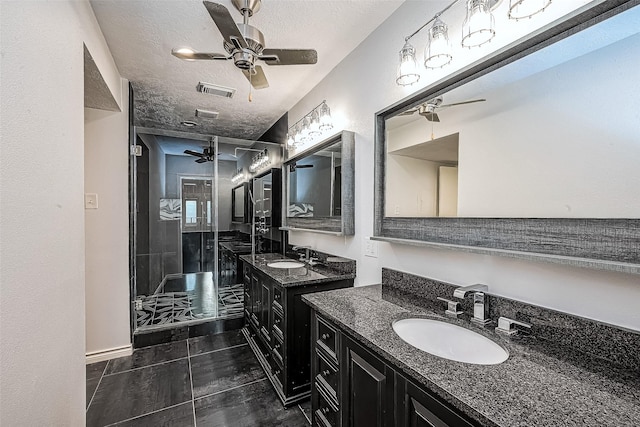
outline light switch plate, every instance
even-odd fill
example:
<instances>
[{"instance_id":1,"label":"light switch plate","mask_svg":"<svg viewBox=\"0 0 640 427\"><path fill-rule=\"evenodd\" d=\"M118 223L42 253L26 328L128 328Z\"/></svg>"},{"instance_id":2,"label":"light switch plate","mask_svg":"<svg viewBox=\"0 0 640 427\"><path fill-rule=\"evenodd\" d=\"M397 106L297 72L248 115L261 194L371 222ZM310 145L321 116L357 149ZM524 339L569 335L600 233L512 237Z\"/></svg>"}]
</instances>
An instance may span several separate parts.
<instances>
[{"instance_id":1,"label":"light switch plate","mask_svg":"<svg viewBox=\"0 0 640 427\"><path fill-rule=\"evenodd\" d=\"M368 239L370 238L365 238L364 241L364 246L365 250L364 252L365 256L376 258L378 257L378 242L374 240Z\"/></svg>"},{"instance_id":2,"label":"light switch plate","mask_svg":"<svg viewBox=\"0 0 640 427\"><path fill-rule=\"evenodd\" d=\"M95 193L85 193L85 209L98 209L98 195Z\"/></svg>"}]
</instances>

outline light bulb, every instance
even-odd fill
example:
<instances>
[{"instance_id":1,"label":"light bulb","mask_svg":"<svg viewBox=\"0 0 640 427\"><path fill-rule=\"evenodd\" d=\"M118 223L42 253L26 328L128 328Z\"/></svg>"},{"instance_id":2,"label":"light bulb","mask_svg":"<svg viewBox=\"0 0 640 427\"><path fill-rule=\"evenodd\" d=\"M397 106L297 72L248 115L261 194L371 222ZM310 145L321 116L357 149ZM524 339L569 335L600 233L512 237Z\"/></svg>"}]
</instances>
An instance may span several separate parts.
<instances>
[{"instance_id":1,"label":"light bulb","mask_svg":"<svg viewBox=\"0 0 640 427\"><path fill-rule=\"evenodd\" d=\"M435 21L429 32L429 41L426 49L425 50L425 59L424 64L426 68L440 68L450 63L452 59L451 50L448 35L448 29L445 23L438 18Z\"/></svg>"},{"instance_id":2,"label":"light bulb","mask_svg":"<svg viewBox=\"0 0 640 427\"><path fill-rule=\"evenodd\" d=\"M510 0L509 13L509 18L517 20L526 18L530 18L534 15L542 12L551 4L551 0Z\"/></svg>"},{"instance_id":3,"label":"light bulb","mask_svg":"<svg viewBox=\"0 0 640 427\"><path fill-rule=\"evenodd\" d=\"M333 127L330 109L324 100L320 107L320 111L319 116L320 124L319 129L324 132L332 129Z\"/></svg>"},{"instance_id":4,"label":"light bulb","mask_svg":"<svg viewBox=\"0 0 640 427\"><path fill-rule=\"evenodd\" d=\"M420 75L417 70L417 65L415 55L415 49L407 41L401 50L399 54L400 61L398 65L396 83L399 85L404 86L411 85L419 81Z\"/></svg>"},{"instance_id":5,"label":"light bulb","mask_svg":"<svg viewBox=\"0 0 640 427\"><path fill-rule=\"evenodd\" d=\"M318 112L316 108L311 114L310 122L309 127L309 135L312 137L318 136L321 134L320 127L320 120Z\"/></svg>"},{"instance_id":6,"label":"light bulb","mask_svg":"<svg viewBox=\"0 0 640 427\"><path fill-rule=\"evenodd\" d=\"M476 47L488 42L495 36L495 27L494 18L490 9L489 0L467 0L467 13L463 24L462 39L461 43L463 47Z\"/></svg>"}]
</instances>

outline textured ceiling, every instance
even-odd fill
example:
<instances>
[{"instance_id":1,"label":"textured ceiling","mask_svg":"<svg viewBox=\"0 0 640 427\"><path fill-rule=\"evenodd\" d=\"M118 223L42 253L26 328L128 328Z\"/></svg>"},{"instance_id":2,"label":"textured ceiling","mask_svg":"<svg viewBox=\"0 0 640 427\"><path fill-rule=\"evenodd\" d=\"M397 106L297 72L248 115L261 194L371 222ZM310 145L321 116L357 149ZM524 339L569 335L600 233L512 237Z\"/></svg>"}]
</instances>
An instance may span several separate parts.
<instances>
[{"instance_id":1,"label":"textured ceiling","mask_svg":"<svg viewBox=\"0 0 640 427\"><path fill-rule=\"evenodd\" d=\"M252 139L257 138L317 84L350 52L393 12L404 1L400 0L265 0L259 12L252 17L249 23L262 31L268 48L310 48L318 50L318 63L313 65L270 66L261 64L269 82L269 88L253 91L253 101L249 103L249 83L232 61L183 61L171 56L171 48L188 46L198 51L224 53L222 37L200 0L139 0L135 1L91 0L92 6L121 75L133 83L135 99L135 125L149 128L184 131L181 121L190 120L200 124L188 132ZM235 88L236 92L232 99L199 93L194 89L199 81ZM193 117L196 107L219 112L218 119L203 119ZM241 15L232 5L230 0L221 0L238 23L242 21Z\"/></svg>"}]
</instances>

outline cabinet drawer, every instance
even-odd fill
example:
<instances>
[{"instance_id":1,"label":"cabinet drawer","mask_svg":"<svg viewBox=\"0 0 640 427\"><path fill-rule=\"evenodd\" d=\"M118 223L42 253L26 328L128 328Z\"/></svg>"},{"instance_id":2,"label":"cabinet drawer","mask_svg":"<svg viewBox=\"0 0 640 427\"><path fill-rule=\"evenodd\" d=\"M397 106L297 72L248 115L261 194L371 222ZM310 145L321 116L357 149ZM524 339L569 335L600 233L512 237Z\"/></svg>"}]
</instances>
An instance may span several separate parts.
<instances>
[{"instance_id":1,"label":"cabinet drawer","mask_svg":"<svg viewBox=\"0 0 640 427\"><path fill-rule=\"evenodd\" d=\"M280 289L276 286L274 286L274 299L273 297L274 302L277 302L282 308L282 290Z\"/></svg>"},{"instance_id":2,"label":"cabinet drawer","mask_svg":"<svg viewBox=\"0 0 640 427\"><path fill-rule=\"evenodd\" d=\"M272 309L274 313L274 315L279 315L277 316L283 317L284 316L284 312L283 308L280 303L274 300L272 303Z\"/></svg>"},{"instance_id":3,"label":"cabinet drawer","mask_svg":"<svg viewBox=\"0 0 640 427\"><path fill-rule=\"evenodd\" d=\"M325 358L322 353L316 352L317 372L316 381L323 382L327 392L337 401L337 391L339 388L339 379L338 370L329 362Z\"/></svg>"},{"instance_id":4,"label":"cabinet drawer","mask_svg":"<svg viewBox=\"0 0 640 427\"><path fill-rule=\"evenodd\" d=\"M274 311L273 322L273 328L277 327L279 331L280 335L282 335L283 334L284 324L283 316L275 312Z\"/></svg>"},{"instance_id":5,"label":"cabinet drawer","mask_svg":"<svg viewBox=\"0 0 640 427\"><path fill-rule=\"evenodd\" d=\"M318 402L318 408L314 413L314 424L321 426L334 427L339 427L339 422L340 414L338 406L328 395L321 383L314 382L314 388L315 386Z\"/></svg>"},{"instance_id":6,"label":"cabinet drawer","mask_svg":"<svg viewBox=\"0 0 640 427\"><path fill-rule=\"evenodd\" d=\"M275 360L279 363L282 368L283 365L283 346L284 346L281 340L277 338L276 339L277 335L274 335L273 346L272 348L274 359Z\"/></svg>"},{"instance_id":7,"label":"cabinet drawer","mask_svg":"<svg viewBox=\"0 0 640 427\"><path fill-rule=\"evenodd\" d=\"M337 345L336 330L319 317L317 317L317 329L316 327L317 335L316 340L319 347L326 351L332 360L337 365L338 363L336 353Z\"/></svg>"}]
</instances>

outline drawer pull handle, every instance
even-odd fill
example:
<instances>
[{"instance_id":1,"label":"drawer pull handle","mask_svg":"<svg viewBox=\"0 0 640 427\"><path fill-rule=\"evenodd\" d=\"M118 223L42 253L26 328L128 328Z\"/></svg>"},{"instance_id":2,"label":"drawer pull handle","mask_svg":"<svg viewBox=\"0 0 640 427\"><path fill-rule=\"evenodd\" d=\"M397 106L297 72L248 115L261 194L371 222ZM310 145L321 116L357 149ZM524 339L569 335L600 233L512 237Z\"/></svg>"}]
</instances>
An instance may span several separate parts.
<instances>
[{"instance_id":1,"label":"drawer pull handle","mask_svg":"<svg viewBox=\"0 0 640 427\"><path fill-rule=\"evenodd\" d=\"M321 372L322 376L327 377L330 373L330 371L329 370L325 370Z\"/></svg>"},{"instance_id":2,"label":"drawer pull handle","mask_svg":"<svg viewBox=\"0 0 640 427\"><path fill-rule=\"evenodd\" d=\"M324 334L323 333L321 337L323 340L327 340L329 338L329 334L325 333Z\"/></svg>"},{"instance_id":3,"label":"drawer pull handle","mask_svg":"<svg viewBox=\"0 0 640 427\"><path fill-rule=\"evenodd\" d=\"M327 414L329 411L329 409L327 408L322 408L321 411L323 414Z\"/></svg>"}]
</instances>

